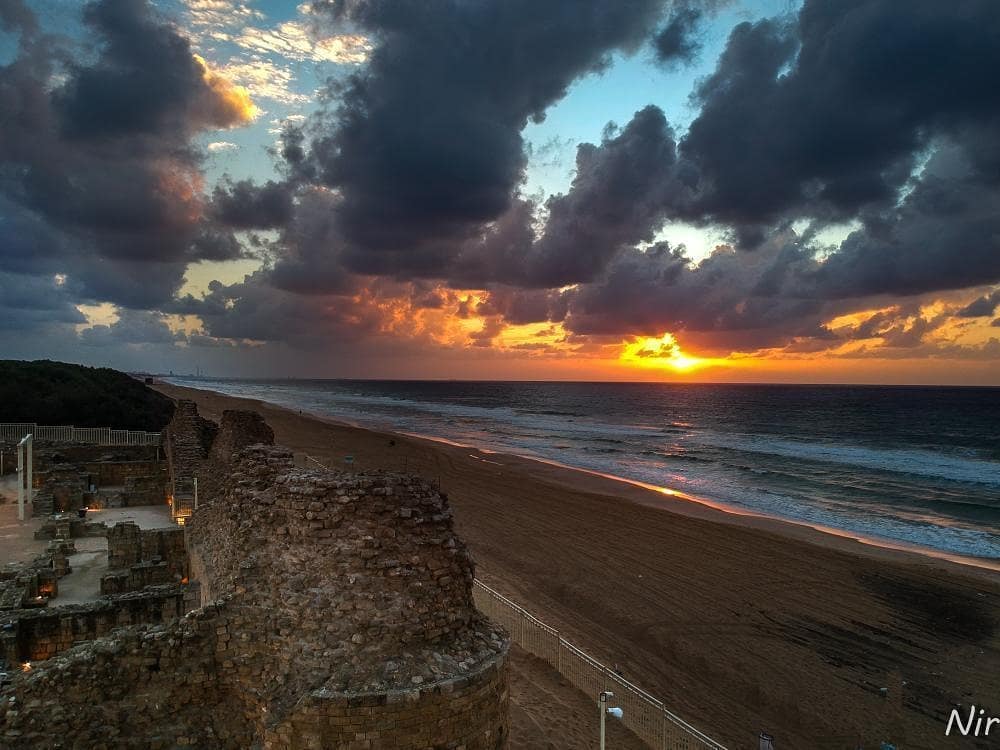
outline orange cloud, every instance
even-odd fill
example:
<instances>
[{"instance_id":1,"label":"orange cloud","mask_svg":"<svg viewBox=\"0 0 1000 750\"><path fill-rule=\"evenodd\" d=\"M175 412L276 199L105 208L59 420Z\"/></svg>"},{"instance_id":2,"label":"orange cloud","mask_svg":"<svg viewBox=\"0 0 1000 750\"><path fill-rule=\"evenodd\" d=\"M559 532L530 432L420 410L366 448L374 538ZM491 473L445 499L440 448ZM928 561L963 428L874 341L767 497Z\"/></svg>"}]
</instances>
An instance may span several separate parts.
<instances>
[{"instance_id":1,"label":"orange cloud","mask_svg":"<svg viewBox=\"0 0 1000 750\"><path fill-rule=\"evenodd\" d=\"M253 121L261 112L251 99L249 92L245 87L236 85L228 79L211 69L205 59L195 53L194 59L200 70L204 81L209 90L211 97L208 119L210 123L221 128L235 127Z\"/></svg>"}]
</instances>

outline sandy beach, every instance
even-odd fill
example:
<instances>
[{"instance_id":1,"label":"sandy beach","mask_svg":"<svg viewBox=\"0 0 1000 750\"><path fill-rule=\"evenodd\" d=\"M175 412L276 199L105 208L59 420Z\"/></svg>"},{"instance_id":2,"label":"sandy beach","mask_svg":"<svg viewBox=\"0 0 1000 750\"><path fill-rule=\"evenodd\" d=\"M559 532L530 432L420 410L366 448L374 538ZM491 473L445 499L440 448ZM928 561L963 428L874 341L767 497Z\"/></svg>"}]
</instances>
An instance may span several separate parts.
<instances>
[{"instance_id":1,"label":"sandy beach","mask_svg":"<svg viewBox=\"0 0 1000 750\"><path fill-rule=\"evenodd\" d=\"M226 407L259 410L274 429L277 442L335 468L346 468L349 455L355 468L405 471L422 475L449 494L459 532L471 548L480 579L515 600L606 663L618 665L626 677L662 699L670 709L731 748L755 748L759 730L776 736L775 748L869 748L890 740L902 748L989 747L990 739L945 738L944 729L951 708L962 703L1000 710L1000 641L996 631L1000 608L1000 579L994 571L904 551L887 549L768 519L735 515L612 479L513 456L485 452L415 437L367 430L265 404L161 383L157 388L169 396L195 399L203 416L217 420ZM518 705L518 680L542 682L527 656L514 660L514 714L544 725L544 706ZM535 735L511 746L583 747L579 725L542 741Z\"/></svg>"}]
</instances>

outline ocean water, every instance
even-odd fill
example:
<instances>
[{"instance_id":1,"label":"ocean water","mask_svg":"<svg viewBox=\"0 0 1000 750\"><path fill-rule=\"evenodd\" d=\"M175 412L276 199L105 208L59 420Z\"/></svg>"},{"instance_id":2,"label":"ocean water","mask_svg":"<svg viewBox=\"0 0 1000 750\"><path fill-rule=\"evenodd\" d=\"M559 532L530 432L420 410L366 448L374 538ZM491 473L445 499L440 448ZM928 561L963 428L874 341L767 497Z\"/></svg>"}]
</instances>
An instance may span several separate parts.
<instances>
[{"instance_id":1,"label":"ocean water","mask_svg":"<svg viewBox=\"0 0 1000 750\"><path fill-rule=\"evenodd\" d=\"M964 556L1000 558L1000 389L933 387L787 386L676 384L461 382L446 381L244 380L175 377L171 382L252 398L376 428L420 434L485 449L538 458L681 491L741 511L747 511Z\"/></svg>"}]
</instances>

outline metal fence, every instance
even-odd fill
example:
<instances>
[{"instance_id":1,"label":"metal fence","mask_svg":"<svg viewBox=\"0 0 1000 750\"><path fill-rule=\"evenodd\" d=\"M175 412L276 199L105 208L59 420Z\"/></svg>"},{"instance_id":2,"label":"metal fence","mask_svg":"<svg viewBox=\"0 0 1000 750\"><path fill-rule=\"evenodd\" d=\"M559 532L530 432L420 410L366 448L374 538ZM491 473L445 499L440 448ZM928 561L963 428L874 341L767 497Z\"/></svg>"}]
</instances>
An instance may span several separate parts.
<instances>
[{"instance_id":1,"label":"metal fence","mask_svg":"<svg viewBox=\"0 0 1000 750\"><path fill-rule=\"evenodd\" d=\"M547 661L577 687L596 700L600 693L607 690L615 693L608 705L621 707L623 714L622 723L655 750L725 750L724 746L716 742L668 710L662 702L620 676L562 637L560 633L493 589L476 579L473 590L476 605L481 611L506 628L514 642L527 651Z\"/></svg>"},{"instance_id":2,"label":"metal fence","mask_svg":"<svg viewBox=\"0 0 1000 750\"><path fill-rule=\"evenodd\" d=\"M51 441L85 443L106 446L138 446L159 445L162 433L156 432L118 430L107 428L79 428L71 426L42 426L32 423L0 423L0 440L16 443L29 434L33 435L35 441Z\"/></svg>"}]
</instances>

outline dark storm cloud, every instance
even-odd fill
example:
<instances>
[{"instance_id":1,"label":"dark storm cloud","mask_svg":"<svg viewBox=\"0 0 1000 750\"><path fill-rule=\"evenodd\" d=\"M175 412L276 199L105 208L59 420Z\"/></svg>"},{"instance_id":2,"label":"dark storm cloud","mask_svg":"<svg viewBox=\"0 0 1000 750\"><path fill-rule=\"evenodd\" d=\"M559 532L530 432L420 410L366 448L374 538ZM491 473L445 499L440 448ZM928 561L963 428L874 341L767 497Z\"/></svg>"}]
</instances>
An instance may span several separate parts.
<instances>
[{"instance_id":1,"label":"dark storm cloud","mask_svg":"<svg viewBox=\"0 0 1000 750\"><path fill-rule=\"evenodd\" d=\"M259 276L260 283L268 283L280 289L303 294L347 293L352 287L351 273L345 269L341 251L345 244L335 212L337 199L329 190L312 189L301 194L292 219L281 231L276 247L281 253L270 275Z\"/></svg>"},{"instance_id":2,"label":"dark storm cloud","mask_svg":"<svg viewBox=\"0 0 1000 750\"><path fill-rule=\"evenodd\" d=\"M79 324L85 322L85 318L75 307L71 296L52 277L26 276L16 273L9 273L0 269L0 329L15 331L33 332L51 323Z\"/></svg>"},{"instance_id":3,"label":"dark storm cloud","mask_svg":"<svg viewBox=\"0 0 1000 750\"><path fill-rule=\"evenodd\" d=\"M505 323L500 317L489 317L484 319L482 329L469 333L469 339L472 345L476 347L490 347L494 339L505 329Z\"/></svg>"},{"instance_id":4,"label":"dark storm cloud","mask_svg":"<svg viewBox=\"0 0 1000 750\"><path fill-rule=\"evenodd\" d=\"M691 63L701 49L701 45L696 36L704 12L699 8L681 5L672 12L665 25L656 35L653 40L654 50L659 61L669 66Z\"/></svg>"},{"instance_id":5,"label":"dark storm cloud","mask_svg":"<svg viewBox=\"0 0 1000 750\"><path fill-rule=\"evenodd\" d=\"M84 6L83 19L104 42L99 60L89 65L69 64L70 80L53 96L63 130L70 137L108 139L128 135L154 135L183 136L202 127L225 127L240 121L239 104L219 96L206 79L206 68L193 56L188 40L154 14L146 0L102 0Z\"/></svg>"},{"instance_id":6,"label":"dark storm cloud","mask_svg":"<svg viewBox=\"0 0 1000 750\"><path fill-rule=\"evenodd\" d=\"M796 25L784 18L737 26L714 72L696 91L701 110L676 150L661 138L659 155L647 146L623 154L612 139L582 149L592 161L612 164L625 178L588 180L582 167L569 193L549 202L588 207L569 222L552 210L540 239L519 248L515 228L501 224L504 266L520 256L522 269L536 269L541 248L548 244L548 265L576 271L537 276L542 283L588 282L568 293L567 327L578 334L599 335L632 332L686 331L716 345L770 346L797 336L824 338L823 317L877 295L914 295L1000 282L1000 129L994 127L1000 107L1000 90L990 83L991 70L1000 69L1000 16L989 3L967 0L949 5L919 1L900 14L898 4L873 0L846 3L808 0ZM602 205L629 205L629 200L645 204L636 219L644 237L669 219L728 225L739 246L758 248L753 252L719 252L697 265L663 245L644 253L614 231L618 216L601 212ZM833 251L809 245L814 230L833 220L856 219L861 226ZM918 339L918 327L900 329L886 340L895 347ZM786 229L796 217L815 222L801 238ZM622 133L652 116L644 109ZM578 273L589 257L598 259L586 273ZM604 252L593 253L588 238ZM531 284L529 272L518 283Z\"/></svg>"},{"instance_id":7,"label":"dark storm cloud","mask_svg":"<svg viewBox=\"0 0 1000 750\"><path fill-rule=\"evenodd\" d=\"M562 320L566 313L565 295L555 290L533 289L528 290L509 287L495 287L490 289L485 299L475 309L476 314L484 316L501 316L508 324L517 325L539 322L557 322Z\"/></svg>"},{"instance_id":8,"label":"dark storm cloud","mask_svg":"<svg viewBox=\"0 0 1000 750\"><path fill-rule=\"evenodd\" d=\"M278 259L267 281L285 290L311 294L343 293L353 274L378 275L402 280L450 277L478 282L504 280L519 283L536 273L556 278L566 274L554 249L549 257L539 248L536 272L526 271L519 253L531 248L530 224L535 206L516 198L527 160L521 131L530 119L539 119L577 77L605 66L611 51L637 49L661 12L662 0L633 0L627 3L565 2L466 3L439 0L435 1L314 3L320 18L348 19L371 34L378 43L368 65L336 90L335 106L303 127L284 131L281 150L289 180L270 192L276 201L314 181L332 189L319 199L305 188L306 200L285 223L275 249ZM621 234L624 242L645 235L639 200L631 211L608 196L604 215L619 226L590 225L600 235L578 261L584 273L615 249L602 247L600 239ZM642 177L613 173L612 157L603 160L580 153L584 181L606 177L639 181ZM627 140L668 135L666 124L652 116L649 123L636 123L609 148L629 149ZM469 253L456 269L456 254L492 222L490 251ZM501 223L511 228L509 259L495 254ZM564 199L549 207L567 223L580 207ZM554 245L567 240L558 230L550 241ZM216 191L216 205L226 204L226 194ZM588 200L581 186L575 204ZM643 186L633 184L630 197Z\"/></svg>"},{"instance_id":9,"label":"dark storm cloud","mask_svg":"<svg viewBox=\"0 0 1000 750\"><path fill-rule=\"evenodd\" d=\"M518 201L506 215L496 222L477 244L469 243L451 273L456 283L485 284L495 281L529 287L554 287L597 280L611 259L624 248L650 241L663 220L665 205L682 203L685 189L675 164L676 146L673 133L660 109L651 105L638 112L621 131L609 130L599 145L585 143L578 146L575 174L568 193L550 198L544 207L547 218L542 235L536 239L534 229L537 207L527 201Z\"/></svg>"},{"instance_id":10,"label":"dark storm cloud","mask_svg":"<svg viewBox=\"0 0 1000 750\"><path fill-rule=\"evenodd\" d=\"M27 34L33 34L37 32L37 22L34 16L22 0L0 0L0 29L7 31L19 30Z\"/></svg>"},{"instance_id":11,"label":"dark storm cloud","mask_svg":"<svg viewBox=\"0 0 1000 750\"><path fill-rule=\"evenodd\" d=\"M231 285L213 284L205 298L186 296L169 306L169 312L197 315L203 322L205 330L212 337L230 339L288 343L304 349L321 349L336 343L355 343L378 333L382 319L375 313L357 308L350 299L333 296L305 295L278 289L271 283L266 271L257 271L238 283Z\"/></svg>"},{"instance_id":12,"label":"dark storm cloud","mask_svg":"<svg viewBox=\"0 0 1000 750\"><path fill-rule=\"evenodd\" d=\"M973 318L978 317L991 317L1000 304L1000 289L991 294L980 297L975 300L958 312L959 317Z\"/></svg>"},{"instance_id":13,"label":"dark storm cloud","mask_svg":"<svg viewBox=\"0 0 1000 750\"><path fill-rule=\"evenodd\" d=\"M544 233L526 259L528 284L551 287L594 280L622 247L650 241L661 220L665 204L675 202L673 174L675 151L673 135L661 110L653 105L637 113L624 129L614 137L606 137L600 146L583 144L578 148L575 177L568 193L551 199L547 205L548 218Z\"/></svg>"},{"instance_id":14,"label":"dark storm cloud","mask_svg":"<svg viewBox=\"0 0 1000 750\"><path fill-rule=\"evenodd\" d=\"M806 0L795 25L780 19L741 24L734 29L715 73L700 85L695 99L702 107L681 145L682 156L698 167L703 191L693 207L696 217L734 224L763 225L789 214L836 218L850 217L863 206L889 206L910 173L915 157L937 137L955 134L972 123L984 123L1000 114L1000 95L993 79L1000 64L1000 15L993 0L913 1L903 8L892 0ZM996 145L996 131L988 139Z\"/></svg>"},{"instance_id":15,"label":"dark storm cloud","mask_svg":"<svg viewBox=\"0 0 1000 750\"><path fill-rule=\"evenodd\" d=\"M218 222L237 229L268 228L284 226L292 219L293 207L292 194L287 185L271 181L259 186L248 180L233 182L228 180L223 184L219 184L214 189L210 213Z\"/></svg>"},{"instance_id":16,"label":"dark storm cloud","mask_svg":"<svg viewBox=\"0 0 1000 750\"><path fill-rule=\"evenodd\" d=\"M530 119L541 120L548 106L562 97L575 78L606 66L611 50L635 50L660 14L662 0L634 0L618 3L590 0L479 2L408 0L393 2L360 0L352 2L318 4L339 17L350 19L380 40L367 67L350 78L341 94L335 128L314 141L311 155L321 182L344 192L339 214L345 238L365 249L416 249L436 242L466 238L510 208L515 187L522 182L526 159L521 131ZM431 248L434 260L447 260L447 255Z\"/></svg>"},{"instance_id":17,"label":"dark storm cloud","mask_svg":"<svg viewBox=\"0 0 1000 750\"><path fill-rule=\"evenodd\" d=\"M66 287L82 302L107 301L148 308L169 300L181 283L187 263L204 258L227 259L240 256L241 249L202 221L200 158L189 139L200 129L238 124L246 114L247 100L196 61L185 38L142 0L102 0L82 7L87 27L97 44L97 54L87 63L76 61L62 39L22 32L16 59L0 69L0 221L4 233L0 247L0 267L26 274L66 274ZM8 0L3 17L6 24L12 17L24 29L35 28L31 17L13 13Z\"/></svg>"},{"instance_id":18,"label":"dark storm cloud","mask_svg":"<svg viewBox=\"0 0 1000 750\"><path fill-rule=\"evenodd\" d=\"M124 344L136 345L151 344L172 344L176 341L186 340L184 334L172 332L161 313L149 311L122 309L116 322L106 325L97 325L80 332L80 343L89 346L112 346Z\"/></svg>"},{"instance_id":19,"label":"dark storm cloud","mask_svg":"<svg viewBox=\"0 0 1000 750\"><path fill-rule=\"evenodd\" d=\"M895 4L877 0L845 4L809 0L798 19L770 19L734 28L715 73L700 84L696 99L702 108L678 146L661 112L653 106L640 111L617 135L579 146L576 175L568 193L548 200L541 237L535 237L538 208L522 200L465 250L451 277L459 284L501 282L526 286L552 286L599 281L622 249L649 241L665 220L727 224L739 247L756 247L795 218L813 220L813 230L831 221L859 219L863 226L819 269L800 260L817 252L802 246L794 264L777 265L758 281L757 295L826 299L886 293L911 294L987 283L997 278L996 186L1000 131L989 127L1000 107L996 86L986 90L980 63L1000 60L1000 21L978 0L966 0L944 9L932 2L917 3L914 13L898 19ZM913 167L928 150L939 152L916 178ZM961 174L937 166L961 153ZM935 92L952 78L962 81L941 97ZM976 54L956 53L955 39ZM896 199L907 184L910 192L899 207ZM956 251L963 254L962 264L948 260Z\"/></svg>"},{"instance_id":20,"label":"dark storm cloud","mask_svg":"<svg viewBox=\"0 0 1000 750\"><path fill-rule=\"evenodd\" d=\"M865 228L852 233L818 269L801 280L804 289L793 283L784 290L790 293L818 294L828 298L860 297L876 294L912 295L941 290L966 288L1000 281L1000 191L997 186L983 183L961 149L941 147L924 168L922 177L898 208L867 218Z\"/></svg>"},{"instance_id":21,"label":"dark storm cloud","mask_svg":"<svg viewBox=\"0 0 1000 750\"><path fill-rule=\"evenodd\" d=\"M192 56L188 41L141 0L99 0L83 11L93 50L84 58L39 32L32 16L18 0L0 0L0 25L20 32L18 57L0 72L0 273L54 299L28 316L76 323L74 302L103 302L200 316L211 339L295 342L313 348L380 335L379 303L406 297L413 308L452 310L457 296L437 285L486 291L461 305L461 314L487 320L471 342L488 346L507 325L562 322L573 338L679 333L712 352L788 345L812 352L847 338L861 340L867 330L834 333L823 326L836 314L895 305L893 313L865 324L891 347L918 351L941 321L921 317L897 298L1000 283L1000 90L992 79L1000 66L1000 18L994 0L914 0L903 9L895 0L806 0L798 15L738 24L712 74L701 80L690 102L698 110L687 132L674 132L660 108L649 105L594 144L578 145L573 179L565 193L542 200L522 195L528 157L521 130L561 98L575 80L606 65L612 52L654 48L666 65L693 60L701 23L715 4L678 2L664 21L662 0L507 0L342 0L314 3L316 22L347 20L376 45L367 65L329 85L329 104L301 126L287 126L275 151L281 182L226 181L205 191L194 133L240 123L246 104ZM205 299L174 298L189 262L243 257L239 235L266 266L236 285L212 284ZM732 242L696 263L660 229L672 221L724 231ZM90 337L123 343L164 336L161 319L135 314ZM827 225L851 221L856 229L836 248L814 245ZM994 315L993 294L964 308L966 318Z\"/></svg>"},{"instance_id":22,"label":"dark storm cloud","mask_svg":"<svg viewBox=\"0 0 1000 750\"><path fill-rule=\"evenodd\" d=\"M798 248L786 238L774 239L755 253L738 252L730 248L720 249L698 264L691 263L682 249L659 244L644 252L633 250L618 255L602 282L582 286L568 293L567 329L577 334L594 335L616 335L624 331L645 335L659 335L666 331L688 334L687 339L697 338L703 345L721 349L734 348L745 350L777 345L795 336L820 335L823 305L817 300L775 297L759 291L763 281L774 268L789 264L805 263Z\"/></svg>"}]
</instances>

